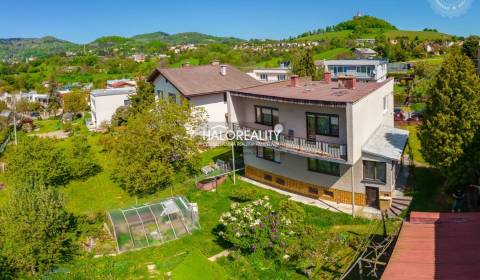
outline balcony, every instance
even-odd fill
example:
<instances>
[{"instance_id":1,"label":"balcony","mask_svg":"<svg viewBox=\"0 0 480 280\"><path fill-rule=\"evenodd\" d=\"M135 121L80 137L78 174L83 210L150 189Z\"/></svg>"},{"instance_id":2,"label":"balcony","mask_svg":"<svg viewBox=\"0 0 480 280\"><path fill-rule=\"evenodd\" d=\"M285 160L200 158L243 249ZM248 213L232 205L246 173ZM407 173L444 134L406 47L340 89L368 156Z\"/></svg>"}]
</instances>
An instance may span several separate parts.
<instances>
[{"instance_id":1,"label":"balcony","mask_svg":"<svg viewBox=\"0 0 480 280\"><path fill-rule=\"evenodd\" d=\"M342 144L329 143L321 141L314 141L303 138L290 136L283 134L279 134L277 139L273 134L271 139L268 139L260 137L258 139L252 140L258 146L266 146L286 152L296 154L307 157L316 157L338 161L342 162L347 161L347 146ZM243 130L249 133L255 132L256 134L261 135L273 130L268 130L249 127L241 124L233 124L233 130Z\"/></svg>"}]
</instances>

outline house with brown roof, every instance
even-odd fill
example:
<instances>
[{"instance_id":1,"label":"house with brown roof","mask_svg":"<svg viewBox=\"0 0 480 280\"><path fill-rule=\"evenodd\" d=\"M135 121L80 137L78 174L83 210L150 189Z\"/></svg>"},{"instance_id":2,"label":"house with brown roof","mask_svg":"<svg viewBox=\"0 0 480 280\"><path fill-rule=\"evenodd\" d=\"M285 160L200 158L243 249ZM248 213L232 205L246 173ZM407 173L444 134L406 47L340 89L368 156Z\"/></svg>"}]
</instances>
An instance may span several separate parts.
<instances>
[{"instance_id":1,"label":"house with brown roof","mask_svg":"<svg viewBox=\"0 0 480 280\"><path fill-rule=\"evenodd\" d=\"M232 66L220 63L216 61L209 65L195 66L191 66L187 63L180 68L156 68L148 78L148 81L154 84L156 98L168 99L180 102L185 99L195 106L204 108L207 114L209 123L217 123L228 124L227 105L227 91L260 85L261 83Z\"/></svg>"},{"instance_id":2,"label":"house with brown roof","mask_svg":"<svg viewBox=\"0 0 480 280\"><path fill-rule=\"evenodd\" d=\"M346 76L333 83L331 74L327 72L324 81L312 81L294 76L288 81L230 90L227 95L228 111L228 118L233 124L235 130L244 130L243 135L262 135L262 132L274 131L280 134L272 139L258 138L247 142L244 148L245 175L249 178L279 189L326 201L351 205L352 210L357 209L371 210L375 213L380 213L374 209L389 209L394 200L403 196L397 180L401 173L409 170L402 167L403 154L408 138L408 131L394 128L393 109L393 79L377 83L358 83L354 76Z\"/></svg>"}]
</instances>

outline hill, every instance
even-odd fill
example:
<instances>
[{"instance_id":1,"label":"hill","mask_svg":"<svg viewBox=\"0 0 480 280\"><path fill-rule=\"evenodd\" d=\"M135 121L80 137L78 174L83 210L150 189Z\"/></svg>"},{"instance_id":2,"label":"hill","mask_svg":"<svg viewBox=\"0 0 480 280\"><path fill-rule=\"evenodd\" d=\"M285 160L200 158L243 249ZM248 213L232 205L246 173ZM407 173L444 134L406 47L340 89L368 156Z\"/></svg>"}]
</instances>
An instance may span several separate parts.
<instances>
[{"instance_id":1,"label":"hill","mask_svg":"<svg viewBox=\"0 0 480 280\"><path fill-rule=\"evenodd\" d=\"M84 46L88 49L93 49L102 52L108 52L113 49L118 49L127 52L135 49L148 52L154 50L158 50L167 45L196 44L226 43L228 44L240 42L244 40L232 37L221 37L204 34L196 32L190 32L173 34L169 34L162 32L156 32L152 33L141 34L130 37L114 36L108 36L100 37ZM25 59L31 57L41 57L53 54L60 54L69 51L77 51L83 49L83 45L77 44L50 36L39 38L18 38L0 39L0 60L21 59Z\"/></svg>"},{"instance_id":2,"label":"hill","mask_svg":"<svg viewBox=\"0 0 480 280\"><path fill-rule=\"evenodd\" d=\"M333 26L328 26L325 28L320 28L314 31L306 32L300 35L295 39L299 41L327 40L336 38L340 39L357 38L375 38L379 36L384 36L388 39L395 39L401 37L407 37L411 40L417 38L420 40L444 40L449 39L453 36L451 35L430 30L428 31L413 31L399 30L393 25L385 20L369 16L357 16L352 19L345 21Z\"/></svg>"},{"instance_id":3,"label":"hill","mask_svg":"<svg viewBox=\"0 0 480 280\"><path fill-rule=\"evenodd\" d=\"M39 38L18 38L0 39L0 59L24 58L44 56L61 52L78 50L79 46L73 43L50 36Z\"/></svg>"}]
</instances>

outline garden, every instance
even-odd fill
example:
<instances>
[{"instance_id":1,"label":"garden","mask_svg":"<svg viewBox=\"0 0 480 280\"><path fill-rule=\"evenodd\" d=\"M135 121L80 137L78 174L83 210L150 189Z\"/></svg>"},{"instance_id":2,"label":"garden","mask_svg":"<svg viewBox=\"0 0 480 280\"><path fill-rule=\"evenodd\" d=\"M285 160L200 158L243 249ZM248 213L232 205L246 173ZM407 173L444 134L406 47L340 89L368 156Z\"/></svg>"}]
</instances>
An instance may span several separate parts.
<instances>
[{"instance_id":1,"label":"garden","mask_svg":"<svg viewBox=\"0 0 480 280\"><path fill-rule=\"evenodd\" d=\"M64 198L67 211L75 215L80 222L76 240L82 249L72 260L59 266L54 272L44 275L46 279L90 279L94 278L129 279L139 279L172 273L173 279L192 279L184 277L195 275L181 272L186 264L192 262L192 256L205 258L206 262L213 265L207 269L213 275L221 274L224 279L293 278L312 278L335 279L346 270L367 236L381 232L380 223L362 219L354 219L347 215L334 213L314 207L299 204L278 193L256 187L237 178L235 186L230 176L213 191L206 192L195 188L195 178L180 178L167 188L150 195L140 197L132 196L114 182L111 175L113 170L109 155L100 144L102 135L89 132L81 127L80 132L88 144L98 170L83 178L72 178L64 184L57 187ZM162 200L176 195L185 197L191 202L197 203L201 228L193 230L191 234L156 246L117 254L115 241L106 231L103 224L107 224L106 211ZM249 236L235 236L237 224L225 224L225 216L238 210L243 211L250 208L259 210L253 222L265 225L264 230ZM212 164L218 159L226 159L231 152L230 147L220 147L203 151L200 159L202 166ZM63 140L55 140L56 146L68 149L78 144L72 136ZM206 259L231 248L230 256L218 258L214 264ZM6 202L9 187L0 193L0 203ZM272 239L272 230L278 232L279 239ZM1 179L8 184L9 179L2 174ZM19 138L27 138L27 133L20 133ZM205 268L193 266L192 271ZM252 204L261 208L251 208ZM314 258L313 262L305 261Z\"/></svg>"}]
</instances>

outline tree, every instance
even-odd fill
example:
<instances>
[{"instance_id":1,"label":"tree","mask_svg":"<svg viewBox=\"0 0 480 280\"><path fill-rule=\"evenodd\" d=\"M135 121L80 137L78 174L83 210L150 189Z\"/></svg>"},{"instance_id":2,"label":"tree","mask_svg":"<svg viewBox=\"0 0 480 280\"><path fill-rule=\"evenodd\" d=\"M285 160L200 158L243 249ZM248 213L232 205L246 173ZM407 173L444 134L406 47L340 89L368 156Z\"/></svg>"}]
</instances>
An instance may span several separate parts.
<instances>
[{"instance_id":1,"label":"tree","mask_svg":"<svg viewBox=\"0 0 480 280\"><path fill-rule=\"evenodd\" d=\"M137 83L137 89L136 94L129 96L130 101L130 105L129 109L130 115L135 115L152 106L155 102L154 89L152 84L147 82L143 80L139 80Z\"/></svg>"},{"instance_id":2,"label":"tree","mask_svg":"<svg viewBox=\"0 0 480 280\"><path fill-rule=\"evenodd\" d=\"M56 75L53 73L49 76L48 83L48 110L54 114L55 115L56 115L58 110L61 108L62 102L60 97L57 92L58 88L58 84L56 79Z\"/></svg>"},{"instance_id":3,"label":"tree","mask_svg":"<svg viewBox=\"0 0 480 280\"><path fill-rule=\"evenodd\" d=\"M297 75L301 77L304 77L309 76L313 78L311 79L316 79L317 75L317 71L314 60L313 55L313 54L310 50L306 50L300 52L294 57L292 72Z\"/></svg>"},{"instance_id":4,"label":"tree","mask_svg":"<svg viewBox=\"0 0 480 280\"><path fill-rule=\"evenodd\" d=\"M35 177L37 182L47 185L52 185L56 186L65 184L70 178L69 170L63 150L55 145L55 140L46 138L32 137L25 137L19 141L18 145L8 150L7 156L7 174L14 182L23 182L31 180L32 177Z\"/></svg>"},{"instance_id":5,"label":"tree","mask_svg":"<svg viewBox=\"0 0 480 280\"><path fill-rule=\"evenodd\" d=\"M471 36L467 38L466 38L462 46L462 52L471 59L475 63L477 63L479 47L480 45L480 37L478 36Z\"/></svg>"},{"instance_id":6,"label":"tree","mask_svg":"<svg viewBox=\"0 0 480 280\"><path fill-rule=\"evenodd\" d=\"M1 253L8 264L21 272L33 274L50 271L57 265L70 259L75 250L71 239L74 226L72 216L65 211L63 200L56 190L40 184L27 185L21 184L15 187L0 212L0 235Z\"/></svg>"},{"instance_id":7,"label":"tree","mask_svg":"<svg viewBox=\"0 0 480 280\"><path fill-rule=\"evenodd\" d=\"M77 133L70 139L71 143L66 150L66 160L68 164L70 176L76 179L84 179L90 176L94 175L100 171L100 166L95 163L95 159L92 153L86 136Z\"/></svg>"},{"instance_id":8,"label":"tree","mask_svg":"<svg viewBox=\"0 0 480 280\"><path fill-rule=\"evenodd\" d=\"M479 169L477 161L465 162L466 154L473 145L480 126L480 115L478 109L480 105L480 80L475 71L474 65L467 56L457 51L453 51L444 61L429 91L429 99L427 103L424 122L420 127L419 135L422 145L422 152L427 162L439 168L448 178L450 184L460 184L472 179L473 171Z\"/></svg>"},{"instance_id":9,"label":"tree","mask_svg":"<svg viewBox=\"0 0 480 280\"><path fill-rule=\"evenodd\" d=\"M116 129L112 149L113 154L112 158L114 164L113 179L130 194L139 195L150 194L171 184L177 174L190 174L198 170L200 140L188 131L187 128L194 130L204 123L204 112L193 109L185 102L181 105L161 100L149 109L129 118L128 125Z\"/></svg>"},{"instance_id":10,"label":"tree","mask_svg":"<svg viewBox=\"0 0 480 280\"><path fill-rule=\"evenodd\" d=\"M63 100L63 104L64 112L68 112L72 113L76 115L86 110L87 104L87 96L85 92L79 91L73 91L69 93L64 95Z\"/></svg>"}]
</instances>

